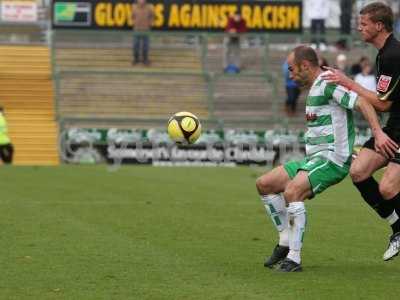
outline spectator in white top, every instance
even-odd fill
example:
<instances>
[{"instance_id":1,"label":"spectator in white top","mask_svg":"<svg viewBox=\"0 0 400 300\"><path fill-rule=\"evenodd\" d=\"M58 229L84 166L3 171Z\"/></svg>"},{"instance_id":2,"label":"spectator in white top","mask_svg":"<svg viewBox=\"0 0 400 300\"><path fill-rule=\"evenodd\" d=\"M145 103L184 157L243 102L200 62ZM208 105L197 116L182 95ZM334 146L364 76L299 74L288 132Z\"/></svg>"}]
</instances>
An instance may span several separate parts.
<instances>
[{"instance_id":1,"label":"spectator in white top","mask_svg":"<svg viewBox=\"0 0 400 300\"><path fill-rule=\"evenodd\" d=\"M317 48L323 51L326 50L325 29L325 21L329 16L329 4L330 0L305 0L305 13L310 20L311 24L310 32L311 30L311 41L313 48Z\"/></svg>"},{"instance_id":2,"label":"spectator in white top","mask_svg":"<svg viewBox=\"0 0 400 300\"><path fill-rule=\"evenodd\" d=\"M375 92L376 90L376 79L372 71L372 68L369 59L365 56L364 59L360 64L361 72L355 75L354 80L354 81L358 83L363 87L367 89ZM357 127L361 128L365 127L365 122L363 119L362 115L358 112L357 111L354 115L354 121Z\"/></svg>"},{"instance_id":3,"label":"spectator in white top","mask_svg":"<svg viewBox=\"0 0 400 300\"><path fill-rule=\"evenodd\" d=\"M363 64L362 67L361 73L357 74L354 79L354 81L358 83L362 86L369 90L374 91L376 91L376 79L373 73L372 72L372 68L369 62Z\"/></svg>"}]
</instances>

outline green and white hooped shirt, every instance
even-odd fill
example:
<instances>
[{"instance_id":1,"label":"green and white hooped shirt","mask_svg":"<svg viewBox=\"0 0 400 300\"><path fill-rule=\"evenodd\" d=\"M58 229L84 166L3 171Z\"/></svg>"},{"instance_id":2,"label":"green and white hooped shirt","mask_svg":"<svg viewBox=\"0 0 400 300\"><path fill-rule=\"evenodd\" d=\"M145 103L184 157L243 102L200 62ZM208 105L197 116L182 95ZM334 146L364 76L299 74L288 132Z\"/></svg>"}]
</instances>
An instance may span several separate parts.
<instances>
[{"instance_id":1,"label":"green and white hooped shirt","mask_svg":"<svg viewBox=\"0 0 400 300\"><path fill-rule=\"evenodd\" d=\"M305 135L306 151L307 156L313 156L315 155L322 156L341 166L348 162L351 156L355 138L355 133L353 121L353 110L358 96L344 87L333 83L328 83L319 75L312 85L306 100L306 108L307 130Z\"/></svg>"}]
</instances>

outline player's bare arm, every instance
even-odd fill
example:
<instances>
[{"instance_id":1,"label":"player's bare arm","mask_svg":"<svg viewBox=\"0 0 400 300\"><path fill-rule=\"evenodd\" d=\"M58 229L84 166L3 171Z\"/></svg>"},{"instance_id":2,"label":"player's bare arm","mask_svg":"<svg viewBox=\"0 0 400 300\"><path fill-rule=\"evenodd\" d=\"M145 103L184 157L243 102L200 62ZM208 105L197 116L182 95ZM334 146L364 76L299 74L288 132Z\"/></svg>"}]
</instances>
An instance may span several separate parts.
<instances>
[{"instance_id":1,"label":"player's bare arm","mask_svg":"<svg viewBox=\"0 0 400 300\"><path fill-rule=\"evenodd\" d=\"M363 98L358 98L356 105L357 110L359 110L367 121L370 127L375 138L375 150L379 153L383 155L388 158L393 157L399 146L391 139L389 137L382 129L379 122L378 117L372 105L367 101Z\"/></svg>"},{"instance_id":2,"label":"player's bare arm","mask_svg":"<svg viewBox=\"0 0 400 300\"><path fill-rule=\"evenodd\" d=\"M369 90L363 87L359 84L354 81L339 70L329 67L325 67L323 68L329 72L323 72L322 78L327 81L331 83L335 83L343 86L356 93L361 97L367 100L377 111L384 112L389 110L392 104L392 101L382 101L375 92Z\"/></svg>"}]
</instances>

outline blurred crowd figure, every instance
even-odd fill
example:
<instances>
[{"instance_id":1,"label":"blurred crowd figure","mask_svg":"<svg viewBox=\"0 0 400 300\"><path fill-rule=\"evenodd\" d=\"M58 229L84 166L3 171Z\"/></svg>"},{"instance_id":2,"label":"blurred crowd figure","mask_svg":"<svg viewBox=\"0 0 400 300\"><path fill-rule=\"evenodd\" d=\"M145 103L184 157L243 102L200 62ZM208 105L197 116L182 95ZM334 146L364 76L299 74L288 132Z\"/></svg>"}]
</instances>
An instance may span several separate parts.
<instances>
[{"instance_id":1,"label":"blurred crowd figure","mask_svg":"<svg viewBox=\"0 0 400 300\"><path fill-rule=\"evenodd\" d=\"M373 72L373 69L370 62L368 58L364 58L360 64L360 72L355 75L354 77L354 81L358 83L362 86L369 90L374 91L376 91L376 80L375 76Z\"/></svg>"},{"instance_id":2,"label":"blurred crowd figure","mask_svg":"<svg viewBox=\"0 0 400 300\"><path fill-rule=\"evenodd\" d=\"M362 69L362 66L367 63L370 64L369 58L365 56L361 56L359 60L351 66L351 76L353 76L353 77L358 74L361 73Z\"/></svg>"},{"instance_id":3,"label":"blurred crowd figure","mask_svg":"<svg viewBox=\"0 0 400 300\"><path fill-rule=\"evenodd\" d=\"M319 54L318 58L319 64L319 65L321 68L326 67L330 66L329 65L329 64L326 58L323 56Z\"/></svg>"},{"instance_id":4,"label":"blurred crowd figure","mask_svg":"<svg viewBox=\"0 0 400 300\"><path fill-rule=\"evenodd\" d=\"M353 8L354 0L340 0L340 33L343 34L350 34L351 32L351 24Z\"/></svg>"},{"instance_id":5,"label":"blurred crowd figure","mask_svg":"<svg viewBox=\"0 0 400 300\"><path fill-rule=\"evenodd\" d=\"M334 68L338 69L348 76L352 77L357 82L364 87L370 90L376 90L376 81L373 68L369 58L363 55L357 62L350 66L347 59L347 55L341 53L336 56Z\"/></svg>"},{"instance_id":6,"label":"blurred crowd figure","mask_svg":"<svg viewBox=\"0 0 400 300\"><path fill-rule=\"evenodd\" d=\"M13 156L14 150L13 146L8 135L8 127L6 119L4 115L4 108L0 106L0 158L4 164L11 164L13 160Z\"/></svg>"},{"instance_id":7,"label":"blurred crowd figure","mask_svg":"<svg viewBox=\"0 0 400 300\"><path fill-rule=\"evenodd\" d=\"M339 19L339 32L341 36L339 38L335 43L336 48L339 50L348 50L349 48L346 36L350 35L352 31L352 22L356 22L355 18L353 14L354 12L358 13L361 8L371 1L367 0L304 0L304 11L305 15L310 21L311 46L315 49L325 51L328 45L325 37L327 22L332 14L329 7L335 7L334 3L338 1L338 9L340 10ZM394 33L398 36L400 36L400 0L386 0L385 2L390 5L395 15L394 26Z\"/></svg>"},{"instance_id":8,"label":"blurred crowd figure","mask_svg":"<svg viewBox=\"0 0 400 300\"><path fill-rule=\"evenodd\" d=\"M246 32L247 28L246 23L239 12L237 10L234 14L229 17L225 31L228 35L224 40L225 49L224 58L224 73L239 73L241 69L240 50L240 34Z\"/></svg>"},{"instance_id":9,"label":"blurred crowd figure","mask_svg":"<svg viewBox=\"0 0 400 300\"><path fill-rule=\"evenodd\" d=\"M372 91L376 91L376 79L373 67L368 57L362 56L357 63L353 64L351 68L351 75L354 79L354 81L358 83L363 87L367 89ZM354 112L354 118L355 124L360 127L363 127L364 120L359 112ZM381 117L380 113L377 115Z\"/></svg>"},{"instance_id":10,"label":"blurred crowd figure","mask_svg":"<svg viewBox=\"0 0 400 300\"><path fill-rule=\"evenodd\" d=\"M133 59L132 64L135 65L139 63L141 58L142 58L141 62L146 65L150 65L150 61L148 56L150 43L148 33L151 29L154 19L154 13L153 6L145 1L147 0L137 0L132 6L132 13L134 34L133 39Z\"/></svg>"},{"instance_id":11,"label":"blurred crowd figure","mask_svg":"<svg viewBox=\"0 0 400 300\"><path fill-rule=\"evenodd\" d=\"M340 0L340 34L343 35L350 35L351 33L351 24L352 20L353 6L355 2L354 0ZM347 40L342 36L336 43L336 47L341 50L347 50L348 48Z\"/></svg>"},{"instance_id":12,"label":"blurred crowd figure","mask_svg":"<svg viewBox=\"0 0 400 300\"><path fill-rule=\"evenodd\" d=\"M290 77L287 59L282 66L283 70L283 76L284 74L286 92L287 96L285 104L285 112L288 117L293 117L296 113L297 103L301 92L299 87L297 83L293 80Z\"/></svg>"},{"instance_id":13,"label":"blurred crowd figure","mask_svg":"<svg viewBox=\"0 0 400 300\"><path fill-rule=\"evenodd\" d=\"M336 60L334 67L338 69L344 73L344 74L349 75L350 75L350 69L351 69L349 65L348 64L347 57L345 54L341 53L342 54L337 55Z\"/></svg>"},{"instance_id":14,"label":"blurred crowd figure","mask_svg":"<svg viewBox=\"0 0 400 300\"><path fill-rule=\"evenodd\" d=\"M325 0L306 0L305 7L305 12L310 20L311 24L310 23L311 43L313 48L315 49L317 48L323 51L326 50L325 29L325 25L326 20L329 16L329 1Z\"/></svg>"}]
</instances>

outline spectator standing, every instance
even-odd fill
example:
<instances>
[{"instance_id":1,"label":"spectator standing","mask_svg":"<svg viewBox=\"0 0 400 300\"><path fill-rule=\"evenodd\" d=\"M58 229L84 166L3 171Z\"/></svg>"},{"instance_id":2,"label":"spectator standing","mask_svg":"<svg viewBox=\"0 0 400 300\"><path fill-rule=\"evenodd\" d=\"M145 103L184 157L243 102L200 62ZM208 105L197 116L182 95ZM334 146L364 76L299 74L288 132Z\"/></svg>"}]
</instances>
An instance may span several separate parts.
<instances>
[{"instance_id":1,"label":"spectator standing","mask_svg":"<svg viewBox=\"0 0 400 300\"><path fill-rule=\"evenodd\" d=\"M229 17L225 31L228 33L228 37L224 39L225 48L224 59L224 72L231 73L236 73L240 72L241 65L240 60L240 34L246 32L247 28L245 20L242 17L238 10L235 14Z\"/></svg>"},{"instance_id":2,"label":"spectator standing","mask_svg":"<svg viewBox=\"0 0 400 300\"><path fill-rule=\"evenodd\" d=\"M148 56L149 48L149 38L148 33L151 29L154 19L154 13L153 6L145 1L147 0L137 0L137 3L132 6L133 29L135 30L133 41L133 64L139 63L140 59L140 49L142 53L142 61L145 65L149 65L150 63Z\"/></svg>"},{"instance_id":3,"label":"spectator standing","mask_svg":"<svg viewBox=\"0 0 400 300\"><path fill-rule=\"evenodd\" d=\"M350 69L350 75L354 77L356 75L362 72L363 65L368 64L370 65L370 61L369 61L368 57L364 56L362 56L358 62L353 64Z\"/></svg>"},{"instance_id":4,"label":"spectator standing","mask_svg":"<svg viewBox=\"0 0 400 300\"><path fill-rule=\"evenodd\" d=\"M8 129L7 122L4 115L4 111L3 107L0 107L0 157L2 161L6 164L11 164L13 159L13 150L14 152L13 145L12 145L8 136Z\"/></svg>"},{"instance_id":5,"label":"spectator standing","mask_svg":"<svg viewBox=\"0 0 400 300\"><path fill-rule=\"evenodd\" d=\"M317 48L323 51L326 50L325 29L325 22L329 15L329 0L306 0L305 12L310 20L311 24L311 29L310 27L311 35L311 41L313 48Z\"/></svg>"},{"instance_id":6,"label":"spectator standing","mask_svg":"<svg viewBox=\"0 0 400 300\"><path fill-rule=\"evenodd\" d=\"M337 47L342 50L344 50L348 49L347 40L344 36L346 35L350 35L351 33L351 25L352 11L353 5L354 0L340 0L340 31L341 35L343 35L337 42Z\"/></svg>"},{"instance_id":7,"label":"spectator standing","mask_svg":"<svg viewBox=\"0 0 400 300\"><path fill-rule=\"evenodd\" d=\"M360 59L360 72L354 76L354 81L362 86L368 90L372 91L376 91L376 79L374 74L373 74L371 65L368 58L364 57L365 58L361 61ZM354 115L354 120L357 127L365 127L365 123L360 113L357 111Z\"/></svg>"},{"instance_id":8,"label":"spectator standing","mask_svg":"<svg viewBox=\"0 0 400 300\"><path fill-rule=\"evenodd\" d=\"M285 111L287 115L287 116L291 117L295 115L297 106L297 102L300 95L300 89L298 85L295 81L290 78L289 66L287 60L286 60L283 65L283 73L285 80L285 84L287 95L285 106Z\"/></svg>"},{"instance_id":9,"label":"spectator standing","mask_svg":"<svg viewBox=\"0 0 400 300\"><path fill-rule=\"evenodd\" d=\"M344 74L349 75L350 75L350 68L348 65L347 60L347 56L344 54L340 54L336 57L336 61L335 68L336 68L343 72Z\"/></svg>"},{"instance_id":10,"label":"spectator standing","mask_svg":"<svg viewBox=\"0 0 400 300\"><path fill-rule=\"evenodd\" d=\"M351 32L351 24L352 12L354 1L355 0L340 0L340 11L341 9L340 16L340 33L344 35L349 35Z\"/></svg>"},{"instance_id":11,"label":"spectator standing","mask_svg":"<svg viewBox=\"0 0 400 300\"><path fill-rule=\"evenodd\" d=\"M371 91L376 91L376 80L374 75L372 72L372 68L368 61L367 63L362 64L361 68L362 68L361 72L354 77L354 81L361 85L363 87Z\"/></svg>"}]
</instances>

